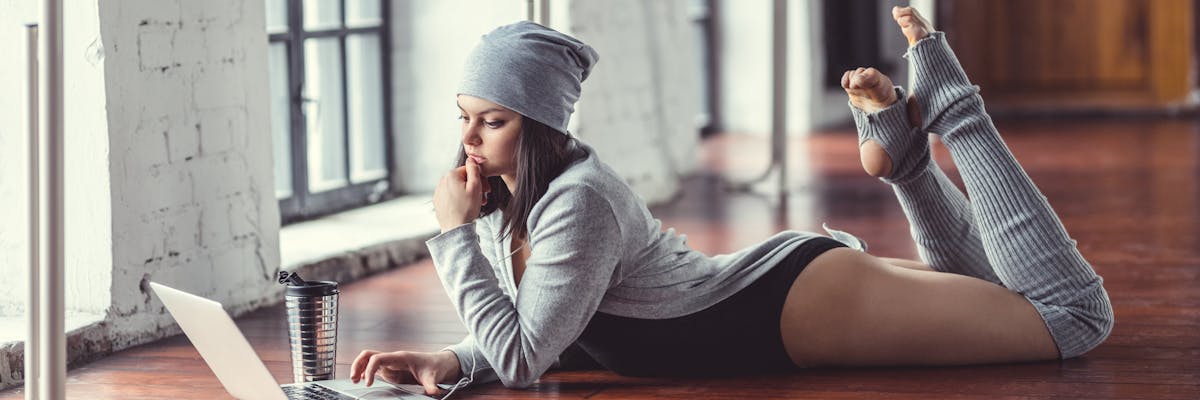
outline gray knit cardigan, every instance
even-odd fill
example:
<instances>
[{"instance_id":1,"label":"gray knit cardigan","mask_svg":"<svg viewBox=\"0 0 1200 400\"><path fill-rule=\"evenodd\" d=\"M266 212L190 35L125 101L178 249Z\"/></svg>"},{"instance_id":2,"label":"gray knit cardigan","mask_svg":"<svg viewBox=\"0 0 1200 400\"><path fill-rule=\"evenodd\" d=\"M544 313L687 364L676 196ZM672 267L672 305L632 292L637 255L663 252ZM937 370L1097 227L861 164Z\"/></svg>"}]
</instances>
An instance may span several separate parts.
<instances>
[{"instance_id":1,"label":"gray knit cardigan","mask_svg":"<svg viewBox=\"0 0 1200 400\"><path fill-rule=\"evenodd\" d=\"M474 375L474 384L499 379L509 388L527 387L557 362L561 353L579 337L595 312L645 319L661 319L677 317L700 311L730 296L759 278L801 243L819 235L785 230L759 244L733 253L710 257L688 247L685 237L670 229L664 231L643 202L611 168L599 160L593 148L576 141L577 150L587 153L551 182L546 193L534 206L527 222L531 251L519 286L513 283L509 238L501 238L499 211L447 231L426 242L442 284L470 334L461 342L447 348L458 356L464 377ZM861 241L833 230L834 237L856 248L863 248Z\"/></svg>"}]
</instances>

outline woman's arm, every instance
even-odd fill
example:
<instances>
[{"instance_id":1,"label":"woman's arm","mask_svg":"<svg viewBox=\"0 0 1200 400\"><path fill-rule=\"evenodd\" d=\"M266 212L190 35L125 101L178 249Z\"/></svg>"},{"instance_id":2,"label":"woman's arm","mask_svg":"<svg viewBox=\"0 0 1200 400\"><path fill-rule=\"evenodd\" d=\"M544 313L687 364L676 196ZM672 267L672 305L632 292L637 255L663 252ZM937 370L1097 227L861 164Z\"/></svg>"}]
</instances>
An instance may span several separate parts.
<instances>
[{"instance_id":1,"label":"woman's arm","mask_svg":"<svg viewBox=\"0 0 1200 400\"><path fill-rule=\"evenodd\" d=\"M469 335L460 342L443 349L454 353L459 362L461 378L468 378L467 383L470 385L476 385L491 382L498 379L490 364L475 345L474 337Z\"/></svg>"},{"instance_id":2,"label":"woman's arm","mask_svg":"<svg viewBox=\"0 0 1200 400\"><path fill-rule=\"evenodd\" d=\"M471 223L451 229L427 242L441 281L460 315L475 339L475 345L507 387L526 387L538 379L579 336L599 305L618 261L621 233L610 203L596 190L585 185L574 185L567 187L551 188L531 214L529 222L532 251L514 303L502 293L498 280L480 249L478 236Z\"/></svg>"}]
</instances>

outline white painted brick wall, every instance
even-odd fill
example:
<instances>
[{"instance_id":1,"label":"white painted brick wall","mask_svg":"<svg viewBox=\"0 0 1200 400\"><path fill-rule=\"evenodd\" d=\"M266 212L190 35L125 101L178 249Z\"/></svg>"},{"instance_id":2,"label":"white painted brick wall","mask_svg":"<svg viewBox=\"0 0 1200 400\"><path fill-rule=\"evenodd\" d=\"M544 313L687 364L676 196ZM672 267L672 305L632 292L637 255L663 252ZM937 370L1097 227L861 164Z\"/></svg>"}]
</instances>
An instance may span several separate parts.
<instances>
[{"instance_id":1,"label":"white painted brick wall","mask_svg":"<svg viewBox=\"0 0 1200 400\"><path fill-rule=\"evenodd\" d=\"M37 3L22 1L0 0L0 33L9 61L0 64L0 104L0 173L0 214L0 261L0 274L9 278L4 281L14 283L0 285L0 299L13 299L9 301L0 301L0 315L21 315L24 311L24 300L27 296L25 283L28 277L28 172L27 167L28 137L26 93L27 87L26 48L24 24L37 21ZM0 382L4 382L4 375L0 375ZM0 359L0 369L5 367Z\"/></svg>"},{"instance_id":2,"label":"white painted brick wall","mask_svg":"<svg viewBox=\"0 0 1200 400\"><path fill-rule=\"evenodd\" d=\"M69 21L63 32L64 64L65 169L66 193L64 212L67 221L65 265L65 307L68 313L102 314L109 304L108 274L110 257L109 228L109 184L107 175L97 176L95 172L107 170L109 153L105 125L103 46L100 40L96 3L83 1L64 10L64 19ZM28 236L28 135L26 97L28 80L25 23L37 21L38 6L37 2L19 2L3 1L0 5L0 36L8 59L0 67L0 113L0 205L0 261L0 275L6 278L0 288L0 315L19 316L23 314L27 295L29 241Z\"/></svg>"},{"instance_id":3,"label":"white painted brick wall","mask_svg":"<svg viewBox=\"0 0 1200 400\"><path fill-rule=\"evenodd\" d=\"M217 300L236 313L281 294L271 276L278 267L278 211L273 192L272 150L268 122L266 39L261 0L191 1L138 0L102 3L100 18L107 56L108 112L112 181L112 298L109 319L114 350L163 336L159 328L173 322L158 300L149 294L146 281L156 281Z\"/></svg>"},{"instance_id":4,"label":"white painted brick wall","mask_svg":"<svg viewBox=\"0 0 1200 400\"><path fill-rule=\"evenodd\" d=\"M678 191L681 176L694 170L698 162L699 127L694 123L701 112L696 97L700 95L701 71L690 19L687 12L688 0L653 1L625 0L601 2L577 0L570 3L569 32L595 48L601 59L584 85L578 113L576 135L597 149L601 159L614 168L638 194L651 203L669 200Z\"/></svg>"}]
</instances>

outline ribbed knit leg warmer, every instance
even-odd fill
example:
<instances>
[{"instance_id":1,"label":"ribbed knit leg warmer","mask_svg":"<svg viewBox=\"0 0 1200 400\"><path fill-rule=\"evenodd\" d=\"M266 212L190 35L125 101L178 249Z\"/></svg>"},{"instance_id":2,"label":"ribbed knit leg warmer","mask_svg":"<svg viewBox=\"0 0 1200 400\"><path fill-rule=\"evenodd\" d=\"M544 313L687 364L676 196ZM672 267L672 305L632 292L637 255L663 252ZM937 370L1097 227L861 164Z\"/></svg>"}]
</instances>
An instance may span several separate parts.
<instances>
[{"instance_id":1,"label":"ribbed knit leg warmer","mask_svg":"<svg viewBox=\"0 0 1200 400\"><path fill-rule=\"evenodd\" d=\"M912 236L917 245L920 257L935 270L970 276L1003 285L987 260L970 205L963 193L954 185L936 163L931 161L927 134L917 128L911 127L908 119L906 97L903 88L896 88L898 101L883 110L869 114L854 106L850 106L859 134L859 144L874 139L887 152L893 163L891 175L881 179L891 184L910 224Z\"/></svg>"},{"instance_id":2,"label":"ribbed knit leg warmer","mask_svg":"<svg viewBox=\"0 0 1200 400\"><path fill-rule=\"evenodd\" d=\"M1110 333L1113 322L1112 308L1101 279L1079 252L1044 196L1033 183L1007 147L986 112L977 88L971 84L941 32L934 32L911 47L907 56L915 76L917 102L921 108L922 123L929 131L941 135L962 176L987 258L999 279L1006 287L1026 297L1040 313L1056 343L1062 358L1075 357L1092 349L1104 341Z\"/></svg>"}]
</instances>

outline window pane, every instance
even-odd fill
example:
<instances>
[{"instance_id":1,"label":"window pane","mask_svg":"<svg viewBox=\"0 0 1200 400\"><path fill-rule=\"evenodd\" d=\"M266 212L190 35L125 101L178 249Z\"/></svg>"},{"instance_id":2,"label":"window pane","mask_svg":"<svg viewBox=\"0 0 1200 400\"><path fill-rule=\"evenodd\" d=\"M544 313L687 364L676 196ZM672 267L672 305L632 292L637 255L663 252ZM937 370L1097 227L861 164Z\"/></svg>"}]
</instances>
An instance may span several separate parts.
<instances>
[{"instance_id":1,"label":"window pane","mask_svg":"<svg viewBox=\"0 0 1200 400\"><path fill-rule=\"evenodd\" d=\"M303 7L304 14L303 18L304 24L304 29L308 31L340 28L341 24L340 1L334 0L304 0Z\"/></svg>"},{"instance_id":2,"label":"window pane","mask_svg":"<svg viewBox=\"0 0 1200 400\"><path fill-rule=\"evenodd\" d=\"M380 0L346 0L346 25L349 27L367 27L381 25L382 21L380 4Z\"/></svg>"},{"instance_id":3,"label":"window pane","mask_svg":"<svg viewBox=\"0 0 1200 400\"><path fill-rule=\"evenodd\" d=\"M271 118L272 130L275 178L275 190L276 198L286 198L292 195L291 175L290 107L288 81L288 63L286 42L275 42L270 44L269 53L269 71Z\"/></svg>"},{"instance_id":4,"label":"window pane","mask_svg":"<svg viewBox=\"0 0 1200 400\"><path fill-rule=\"evenodd\" d=\"M305 105L304 109L307 126L307 155L310 192L318 192L344 186L346 173L345 168L344 117L342 113L343 102L341 80L342 70L339 38L333 37L309 39L305 41L305 82L304 87Z\"/></svg>"},{"instance_id":5,"label":"window pane","mask_svg":"<svg viewBox=\"0 0 1200 400\"><path fill-rule=\"evenodd\" d=\"M287 0L267 0L265 5L266 9L266 27L267 33L280 33L288 31L287 20Z\"/></svg>"},{"instance_id":6,"label":"window pane","mask_svg":"<svg viewBox=\"0 0 1200 400\"><path fill-rule=\"evenodd\" d=\"M386 177L384 140L383 87L380 40L377 34L347 36L348 99L351 153L351 179L354 183Z\"/></svg>"}]
</instances>

